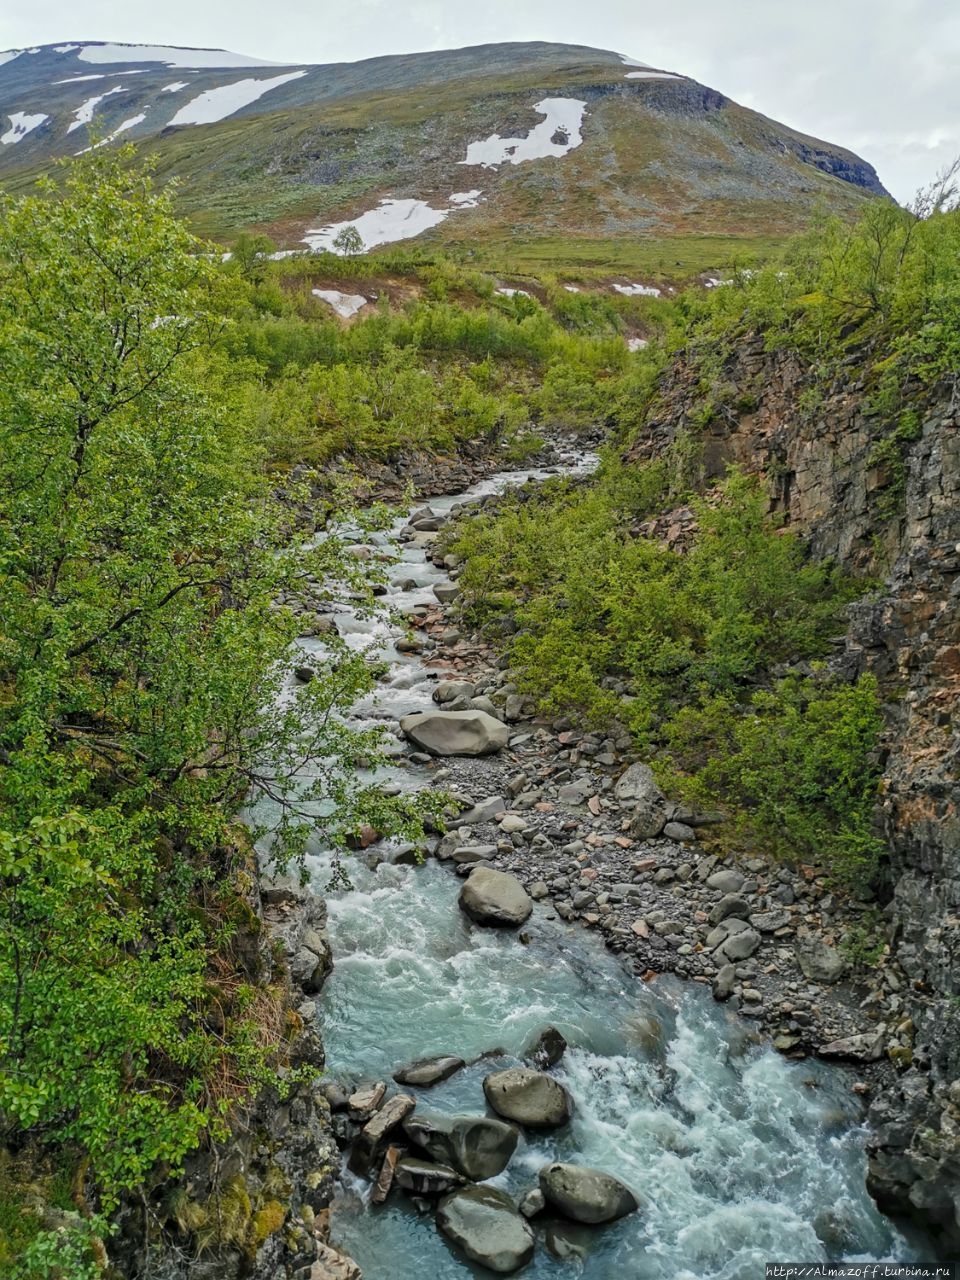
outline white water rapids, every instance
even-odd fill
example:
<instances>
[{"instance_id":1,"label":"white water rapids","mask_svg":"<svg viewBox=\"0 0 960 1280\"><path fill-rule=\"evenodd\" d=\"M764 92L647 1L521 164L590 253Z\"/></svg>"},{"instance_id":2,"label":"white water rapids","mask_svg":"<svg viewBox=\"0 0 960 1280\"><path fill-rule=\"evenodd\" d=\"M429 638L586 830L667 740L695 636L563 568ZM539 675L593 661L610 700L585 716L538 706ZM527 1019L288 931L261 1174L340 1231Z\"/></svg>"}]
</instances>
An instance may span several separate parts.
<instances>
[{"instance_id":1,"label":"white water rapids","mask_svg":"<svg viewBox=\"0 0 960 1280\"><path fill-rule=\"evenodd\" d=\"M609 1227L571 1228L567 1236L582 1256L561 1263L549 1254L538 1227L538 1253L522 1274L532 1280L565 1275L601 1280L755 1280L766 1261L908 1261L927 1257L922 1244L906 1240L877 1210L866 1191L863 1137L848 1074L813 1062L789 1063L756 1038L749 1025L713 1002L707 989L666 978L645 986L592 936L539 904L529 924L530 941L470 924L455 905L461 881L431 859L421 868L382 863L371 871L358 856L348 867L354 888L328 894L329 928L336 964L319 1001L329 1069L350 1079L386 1079L407 1059L444 1053L470 1058L500 1047L507 1056L477 1063L431 1090L415 1090L421 1112L486 1113L480 1081L486 1073L514 1063L528 1041L549 1024L561 1030L571 1046L554 1073L574 1096L576 1111L569 1129L524 1138L505 1173L493 1181L516 1197L537 1184L538 1169L557 1158L605 1169L629 1184L642 1200L642 1210ZM380 1209L368 1205L369 1185L344 1174L344 1193L334 1208L332 1239L358 1260L366 1280L455 1280L492 1274L467 1262L399 1190ZM395 723L401 714L430 707L435 673L392 646L402 630L385 619L373 623L343 614L337 625L359 648L375 639L390 669L377 689L354 708L358 724ZM402 610L435 600L431 587L448 576L425 560L422 545L405 543L391 578L416 580L413 592L391 587L384 606ZM494 477L457 498L431 500L435 512L517 482L531 472ZM388 776L406 790L428 785L425 770L397 767ZM316 849L309 859L318 889L326 891L330 862ZM406 515L379 541L392 543Z\"/></svg>"}]
</instances>

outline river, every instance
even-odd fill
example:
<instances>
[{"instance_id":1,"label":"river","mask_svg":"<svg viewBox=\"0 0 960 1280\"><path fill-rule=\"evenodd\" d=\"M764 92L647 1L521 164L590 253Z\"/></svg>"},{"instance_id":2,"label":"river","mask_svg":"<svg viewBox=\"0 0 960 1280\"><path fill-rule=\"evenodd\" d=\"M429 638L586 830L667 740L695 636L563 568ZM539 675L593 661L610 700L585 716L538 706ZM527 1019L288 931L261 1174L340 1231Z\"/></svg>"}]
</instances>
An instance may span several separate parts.
<instances>
[{"instance_id":1,"label":"river","mask_svg":"<svg viewBox=\"0 0 960 1280\"><path fill-rule=\"evenodd\" d=\"M516 1064L526 1043L547 1025L558 1027L571 1046L554 1073L575 1099L572 1125L558 1133L524 1137L506 1172L492 1182L516 1197L535 1186L541 1166L558 1158L607 1170L628 1184L642 1200L641 1210L611 1226L550 1231L537 1220L538 1252L523 1274L533 1280L569 1273L587 1280L755 1280L766 1261L908 1261L928 1257L921 1242L907 1241L875 1207L864 1186L866 1162L858 1108L847 1073L813 1061L787 1062L699 985L664 978L645 985L592 935L538 906L527 928L528 939L471 925L457 908L458 878L431 858L421 867L381 863L371 870L359 856L349 866L353 888L326 893L335 966L320 999L329 1070L354 1080L383 1079L410 1058L449 1052L468 1059L499 1048L505 1056L481 1061L431 1090L415 1090L420 1113L486 1113L480 1081L489 1071ZM395 1191L382 1209L368 1205L370 1185L344 1173L342 1194L333 1208L332 1239L358 1261L367 1280L452 1280L492 1274L467 1262L402 1192ZM394 724L401 714L429 708L437 671L393 647L402 630L385 616L373 622L344 613L337 626L358 648L374 642L390 668L376 690L353 708L357 724ZM416 580L416 590L390 589L383 606L403 611L435 600L433 586L448 579L417 542L397 543L407 512L378 541L400 555L391 578ZM463 494L429 503L438 512L545 473L514 472L492 477ZM426 771L400 765L385 776L405 789L425 786ZM315 848L308 862L318 890L327 892L329 859Z\"/></svg>"}]
</instances>

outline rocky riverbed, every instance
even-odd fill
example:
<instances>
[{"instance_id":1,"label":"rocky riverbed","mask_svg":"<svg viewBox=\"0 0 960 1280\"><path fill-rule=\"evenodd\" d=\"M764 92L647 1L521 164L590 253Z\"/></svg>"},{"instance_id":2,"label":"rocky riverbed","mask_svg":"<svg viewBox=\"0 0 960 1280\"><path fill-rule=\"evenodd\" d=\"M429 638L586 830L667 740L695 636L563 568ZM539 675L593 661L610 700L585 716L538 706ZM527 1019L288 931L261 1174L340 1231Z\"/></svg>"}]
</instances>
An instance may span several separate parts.
<instances>
[{"instance_id":1,"label":"rocky riverbed","mask_svg":"<svg viewBox=\"0 0 960 1280\"><path fill-rule=\"evenodd\" d=\"M429 851L463 876L478 861L515 875L534 899L549 904L560 918L597 931L612 950L630 956L637 971L648 979L667 972L710 985L715 999L728 1000L783 1052L857 1063L866 1082L910 1061L913 1029L905 1006L906 977L890 962L876 969L858 965L857 947L871 903L835 893L822 869L809 864L785 865L763 857L723 852L723 815L689 811L661 794L648 767L633 756L630 736L586 733L565 719L550 721L540 717L478 635L463 634L455 590L439 585L435 606L419 605L408 616L424 660L436 675L437 732L451 713L481 712L508 730L502 750L494 729L485 728L478 737L479 756L447 753L441 741L419 762L432 784L454 794L459 812L451 811L450 831ZM438 530L417 530L425 515L405 533L430 555ZM455 585L457 567L446 570Z\"/></svg>"},{"instance_id":2,"label":"rocky riverbed","mask_svg":"<svg viewBox=\"0 0 960 1280\"><path fill-rule=\"evenodd\" d=\"M521 973L532 989L515 997L529 1032L551 1006L574 1027L574 1059L547 1069L566 1078L576 1103L567 1147L544 1153L583 1167L591 1160L640 1180L633 1143L600 1142L594 1085L584 1091L584 1061L602 1040L613 1055L596 1078L603 1081L613 1061L634 1083L616 1097L623 1124L643 1106L635 1089L653 1088L636 1062L635 994L609 995L627 964L653 998L658 1014L641 1016L643 1056L674 1051L664 1028L674 1020L688 1055L686 996L676 996L676 977L742 1027L729 1061L770 1061L770 1038L786 1062L812 1055L846 1065L846 1071L811 1076L851 1125L862 1111L861 1097L892 1076L910 1053L912 1029L904 1005L904 978L895 968L857 969L852 945L869 904L839 899L816 866L788 866L724 851L722 815L687 811L662 794L625 734L591 735L572 723L538 718L492 650L465 629L457 605L457 566L437 546L453 503L446 499L415 511L408 526L394 531L402 550L387 601L404 614L405 634L390 626L375 637L390 669L379 690L355 709L360 723L379 723L395 734L394 766L382 784L403 789L436 786L451 796L447 831L421 851L374 843L358 856L366 866L353 892L329 899L337 967L319 1002L341 1084L333 1086L334 1126L359 1183L335 1205L335 1237L369 1260L393 1255L407 1220L393 1205L397 1186L431 1215L439 1189L420 1139L432 1104L477 1123L483 1076L523 1063L515 1027L497 1048L488 1024L503 992ZM402 1051L438 1053L452 1069L425 1100L423 1078L402 1071ZM529 1140L505 1174L514 1212L526 1202L534 1162L547 1167ZM637 1231L616 1229L600 1247L592 1236L584 1257L636 1259ZM588 1011L596 1001L630 1026L628 1042L600 1030ZM810 1256L845 1257L841 1236L822 1228L804 1252ZM453 956L461 1010L457 1015L435 981ZM485 997L470 966L491 946L476 934L496 935ZM879 1218L847 1234L879 1259ZM572 931L581 931L589 961L565 959ZM419 1274L426 1256L415 1252L390 1275ZM534 1216L538 1237L557 1243L563 1233ZM385 1209L351 1216L348 1205L372 1205L392 1191ZM455 1241L460 1227L441 1211L438 1228ZM598 967L593 941L604 943L613 968ZM515 887L505 896L490 891L497 875ZM778 1194L772 1167L759 1193ZM556 967L571 995L558 1002ZM470 1207L473 1216L494 1213L493 1204ZM831 1159L823 1156L814 1177L824 1178ZM393 1072L404 1093L386 1088ZM436 869L416 868L418 852ZM445 909L462 922L443 924ZM358 645L374 638L360 627ZM673 1083L661 1100L671 1106Z\"/></svg>"}]
</instances>

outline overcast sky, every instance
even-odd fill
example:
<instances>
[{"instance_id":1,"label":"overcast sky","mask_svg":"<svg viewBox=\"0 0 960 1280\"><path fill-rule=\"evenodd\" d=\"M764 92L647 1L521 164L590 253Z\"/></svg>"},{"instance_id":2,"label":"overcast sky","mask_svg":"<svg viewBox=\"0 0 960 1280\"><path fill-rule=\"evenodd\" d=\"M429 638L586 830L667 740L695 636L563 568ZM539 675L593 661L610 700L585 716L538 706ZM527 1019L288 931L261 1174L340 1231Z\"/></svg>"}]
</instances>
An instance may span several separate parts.
<instances>
[{"instance_id":1,"label":"overcast sky","mask_svg":"<svg viewBox=\"0 0 960 1280\"><path fill-rule=\"evenodd\" d=\"M661 68L679 71L795 128L853 149L874 164L887 188L903 201L960 152L960 0L487 0L463 6L454 0L268 0L57 0L34 0L34 4L1 4L0 49L85 39L222 47L284 63L352 61L376 55L463 46L494 41L543 39L610 48Z\"/></svg>"}]
</instances>

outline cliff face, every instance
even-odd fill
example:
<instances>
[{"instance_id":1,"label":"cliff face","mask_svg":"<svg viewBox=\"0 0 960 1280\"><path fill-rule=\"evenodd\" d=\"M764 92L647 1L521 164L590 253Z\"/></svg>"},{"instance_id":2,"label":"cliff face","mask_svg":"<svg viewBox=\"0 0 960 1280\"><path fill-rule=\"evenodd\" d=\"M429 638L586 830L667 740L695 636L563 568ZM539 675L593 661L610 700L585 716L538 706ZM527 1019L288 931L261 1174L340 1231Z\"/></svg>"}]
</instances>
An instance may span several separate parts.
<instances>
[{"instance_id":1,"label":"cliff face","mask_svg":"<svg viewBox=\"0 0 960 1280\"><path fill-rule=\"evenodd\" d=\"M846 371L824 393L796 355L765 352L760 339L742 343L723 369L722 391L710 422L703 428L703 392L694 373L682 361L665 381L663 394L631 456L657 456L684 428L701 440L707 479L733 461L767 476L773 506L808 537L813 551L883 584L851 609L843 652L835 660L852 675L869 668L878 676L886 699L886 760L880 814L889 849L889 884L883 892L891 954L882 975L888 1006L914 1026L912 1054L889 1052L900 1073L895 1084L873 1100L869 1117L870 1189L884 1210L917 1218L952 1250L960 1248L960 650L960 382L955 377L922 396L914 438L890 450L892 423L871 411L861 370L867 360L851 358Z\"/></svg>"}]
</instances>

